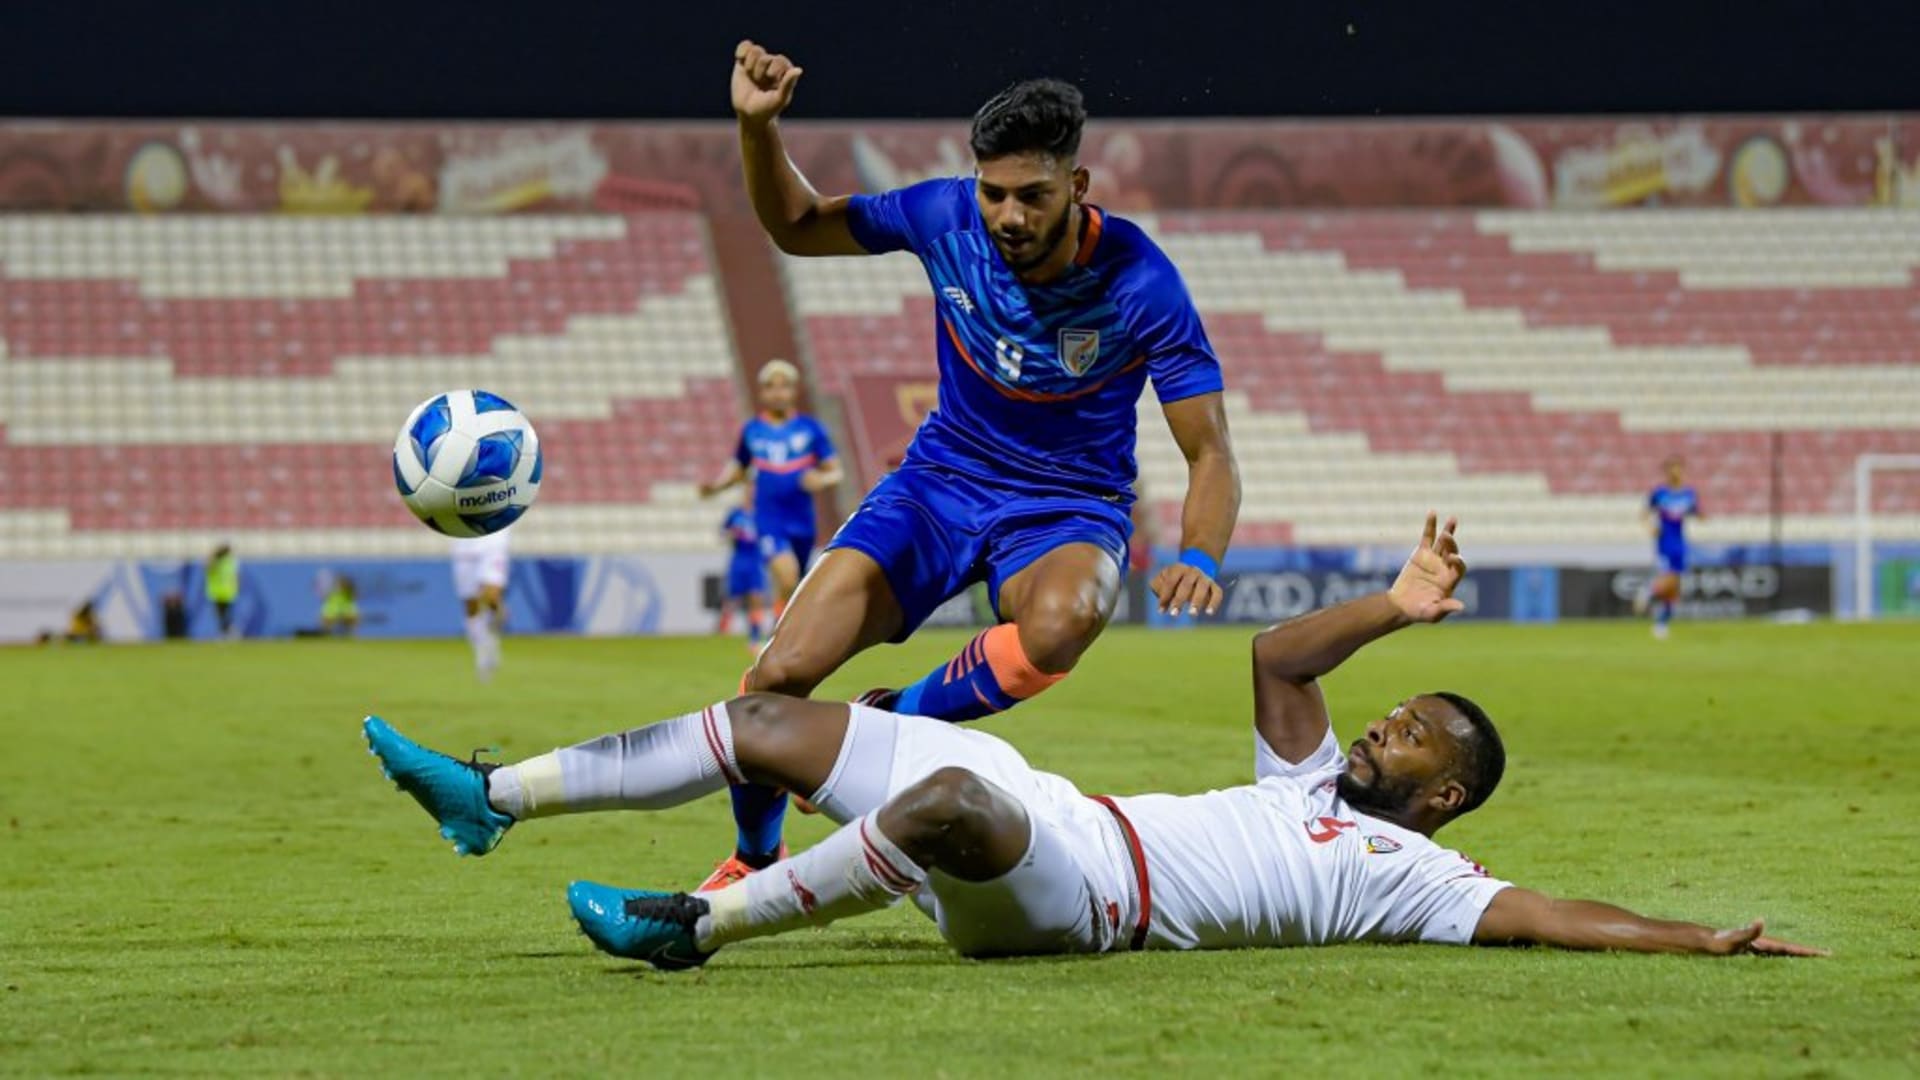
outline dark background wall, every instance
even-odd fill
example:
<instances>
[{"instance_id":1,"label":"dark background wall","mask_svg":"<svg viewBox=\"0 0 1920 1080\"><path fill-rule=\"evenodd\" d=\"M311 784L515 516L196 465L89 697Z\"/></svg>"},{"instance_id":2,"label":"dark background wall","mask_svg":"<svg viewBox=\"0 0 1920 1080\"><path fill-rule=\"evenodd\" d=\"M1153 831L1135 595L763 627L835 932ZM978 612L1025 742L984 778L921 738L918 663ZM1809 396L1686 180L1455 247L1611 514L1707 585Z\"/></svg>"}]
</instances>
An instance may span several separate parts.
<instances>
[{"instance_id":1,"label":"dark background wall","mask_svg":"<svg viewBox=\"0 0 1920 1080\"><path fill-rule=\"evenodd\" d=\"M11 2L0 27L0 113L13 116L404 117L724 117L725 69L734 41L749 34L792 54L809 69L797 116L961 116L1001 83L1042 72L1080 80L1099 116L1324 115L1898 109L1920 106L1920 5L1908 0L1784 3L1615 0L1609 3L1338 0L1224 4L1173 0L1015 3L936 0L891 4L686 2L336 3L270 0L168 3Z\"/></svg>"}]
</instances>

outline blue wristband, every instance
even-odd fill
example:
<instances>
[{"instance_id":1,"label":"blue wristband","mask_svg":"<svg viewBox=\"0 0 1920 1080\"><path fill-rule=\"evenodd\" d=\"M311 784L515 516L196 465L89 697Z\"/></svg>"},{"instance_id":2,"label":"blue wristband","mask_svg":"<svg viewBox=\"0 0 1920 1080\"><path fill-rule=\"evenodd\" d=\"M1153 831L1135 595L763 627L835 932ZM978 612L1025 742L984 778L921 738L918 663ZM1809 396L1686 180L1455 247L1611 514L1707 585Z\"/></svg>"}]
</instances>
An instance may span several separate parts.
<instances>
[{"instance_id":1,"label":"blue wristband","mask_svg":"<svg viewBox=\"0 0 1920 1080\"><path fill-rule=\"evenodd\" d=\"M1216 560L1202 549L1194 548L1182 550L1178 562L1202 570L1210 579L1219 580L1219 566Z\"/></svg>"}]
</instances>

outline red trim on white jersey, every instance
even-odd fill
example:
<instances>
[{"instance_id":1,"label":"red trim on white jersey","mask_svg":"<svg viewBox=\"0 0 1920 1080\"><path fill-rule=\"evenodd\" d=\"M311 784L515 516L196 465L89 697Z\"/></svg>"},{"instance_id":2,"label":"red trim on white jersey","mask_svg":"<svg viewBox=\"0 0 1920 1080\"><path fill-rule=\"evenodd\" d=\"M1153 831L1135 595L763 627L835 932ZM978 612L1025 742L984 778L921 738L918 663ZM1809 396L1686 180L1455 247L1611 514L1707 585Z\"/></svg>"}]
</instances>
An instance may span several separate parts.
<instances>
[{"instance_id":1,"label":"red trim on white jersey","mask_svg":"<svg viewBox=\"0 0 1920 1080\"><path fill-rule=\"evenodd\" d=\"M1118 822L1125 837L1134 868L1139 896L1139 909L1129 948L1135 952L1144 949L1149 931L1152 907L1150 882L1147 864L1139 837L1132 824L1111 797L1100 795L1088 796L1109 810Z\"/></svg>"}]
</instances>

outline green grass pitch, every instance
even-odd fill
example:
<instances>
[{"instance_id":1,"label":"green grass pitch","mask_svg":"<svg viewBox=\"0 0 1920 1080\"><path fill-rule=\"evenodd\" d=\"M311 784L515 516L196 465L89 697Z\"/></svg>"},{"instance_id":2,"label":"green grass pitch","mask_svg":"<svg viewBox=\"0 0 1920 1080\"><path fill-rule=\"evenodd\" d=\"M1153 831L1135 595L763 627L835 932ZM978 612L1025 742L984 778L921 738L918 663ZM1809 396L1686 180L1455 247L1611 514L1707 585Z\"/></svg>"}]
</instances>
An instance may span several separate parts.
<instances>
[{"instance_id":1,"label":"green grass pitch","mask_svg":"<svg viewBox=\"0 0 1920 1080\"><path fill-rule=\"evenodd\" d=\"M724 698L746 658L738 642L714 640L513 640L494 686L473 683L463 642L303 643L0 650L0 1072L19 1074L875 1074L1446 1074L1915 1075L1920 1055L1920 626L1681 625L1664 645L1626 624L1420 627L1368 650L1326 683L1344 737L1407 693L1449 687L1476 696L1502 726L1512 756L1505 785L1485 809L1442 835L1502 878L1727 925L1761 914L1776 934L1832 947L1830 960L1697 959L1402 946L968 963L946 952L928 924L907 910L728 949L702 971L673 977L598 956L571 927L561 891L575 877L674 887L695 883L732 837L724 797L661 815L597 814L523 825L486 859L455 859L420 809L381 778L357 731L368 710L441 749L499 746L508 760ZM1244 782L1251 769L1246 631L1111 632L1067 683L990 727L1088 791L1195 790ZM964 639L933 633L865 656L822 689L837 697L927 670ZM820 819L795 819L795 841L818 839Z\"/></svg>"}]
</instances>

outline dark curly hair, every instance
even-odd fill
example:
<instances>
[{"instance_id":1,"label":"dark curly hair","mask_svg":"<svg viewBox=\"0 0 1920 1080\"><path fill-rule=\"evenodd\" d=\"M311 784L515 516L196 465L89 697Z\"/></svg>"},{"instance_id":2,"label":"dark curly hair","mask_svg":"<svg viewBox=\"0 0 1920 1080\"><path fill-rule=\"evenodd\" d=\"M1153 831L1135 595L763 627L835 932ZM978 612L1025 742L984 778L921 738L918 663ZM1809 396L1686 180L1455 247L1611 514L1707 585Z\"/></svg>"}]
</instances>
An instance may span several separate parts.
<instances>
[{"instance_id":1,"label":"dark curly hair","mask_svg":"<svg viewBox=\"0 0 1920 1080\"><path fill-rule=\"evenodd\" d=\"M1032 79L1014 83L983 104L973 118L969 145L978 161L1024 153L1044 153L1069 162L1076 156L1087 116L1081 91L1070 83L1055 79Z\"/></svg>"}]
</instances>

